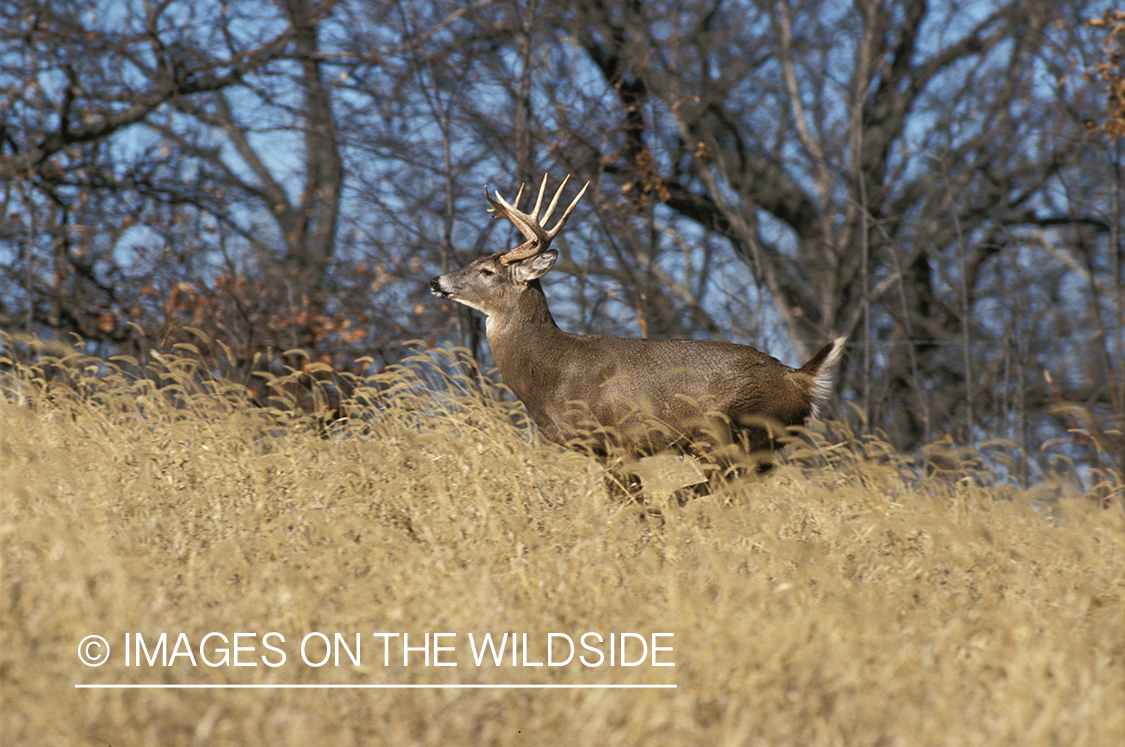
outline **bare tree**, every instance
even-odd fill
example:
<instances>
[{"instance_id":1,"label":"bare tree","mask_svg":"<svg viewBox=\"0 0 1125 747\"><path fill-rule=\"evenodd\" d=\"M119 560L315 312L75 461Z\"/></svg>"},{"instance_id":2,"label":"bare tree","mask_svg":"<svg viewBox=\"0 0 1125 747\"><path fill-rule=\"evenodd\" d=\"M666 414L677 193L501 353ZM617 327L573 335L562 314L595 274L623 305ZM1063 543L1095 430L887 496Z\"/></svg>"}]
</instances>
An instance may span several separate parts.
<instances>
[{"instance_id":1,"label":"bare tree","mask_svg":"<svg viewBox=\"0 0 1125 747\"><path fill-rule=\"evenodd\" d=\"M291 0L283 15L258 17L254 33L246 30L249 8L219 4L173 2L88 8L69 3L15 3L6 5L3 75L8 106L0 128L6 148L0 155L0 174L7 178L6 203L23 208L4 230L22 261L8 266L10 280L22 287L23 321L69 330L94 339L120 339L130 334L128 320L142 316L137 295L125 283L152 289L166 303L175 282L196 281L204 263L197 255L222 255L222 242L208 244L199 237L220 232L220 225L249 237L254 232L245 214L271 216L288 248L285 259L305 281L295 293L317 299L333 244L343 169L334 138L331 106L315 60L317 26L334 4ZM301 111L306 183L294 202L251 145L255 125L238 122L233 111L253 103L254 81L287 64L296 61L301 98L289 111ZM174 257L181 276L158 278L158 269ZM215 132L224 134L241 162L235 163ZM43 222L44 208L55 216Z\"/></svg>"},{"instance_id":2,"label":"bare tree","mask_svg":"<svg viewBox=\"0 0 1125 747\"><path fill-rule=\"evenodd\" d=\"M1082 75L1107 59L1094 0L1002 0L982 5L901 0L801 1L453 0L287 0L283 2L43 3L15 0L2 6L0 197L0 321L6 329L71 332L112 347L139 336L156 341L194 326L237 350L245 363L262 352L300 346L339 365L420 337L466 345L488 370L479 320L425 298L427 278L509 246L514 237L479 207L486 184L506 193L550 170L593 181L581 218L560 246L554 312L571 331L658 337L714 337L749 343L795 361L835 334L849 335L839 395L856 406L864 427L911 451L941 439L975 444L999 436L1018 444L1019 475L1061 457L1093 464L1111 451L1120 466L1125 448L1107 436L1123 409L1122 270L1120 146L1086 122L1103 119L1105 93Z\"/></svg>"}]
</instances>

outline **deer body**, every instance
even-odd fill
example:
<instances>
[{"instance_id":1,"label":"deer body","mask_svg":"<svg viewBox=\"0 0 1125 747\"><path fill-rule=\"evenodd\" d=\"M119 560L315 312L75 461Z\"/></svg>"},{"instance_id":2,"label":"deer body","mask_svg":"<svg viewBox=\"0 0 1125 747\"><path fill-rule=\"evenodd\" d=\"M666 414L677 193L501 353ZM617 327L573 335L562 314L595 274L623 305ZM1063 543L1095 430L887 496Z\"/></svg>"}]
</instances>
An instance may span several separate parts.
<instances>
[{"instance_id":1,"label":"deer body","mask_svg":"<svg viewBox=\"0 0 1125 747\"><path fill-rule=\"evenodd\" d=\"M797 370L751 347L725 342L695 340L644 340L566 333L555 324L538 279L553 267L558 253L545 247L577 203L577 197L549 235L538 223L539 203L531 215L521 213L498 196L497 212L513 221L528 238L528 242L515 250L482 257L463 268L431 280L432 293L484 312L491 351L504 381L525 406L547 439L603 457L619 447L638 457L670 449L703 457L722 442L734 442L751 452L771 451L783 440L787 428L803 424L831 388L831 372L842 351L843 337L828 344ZM548 218L559 198L557 192L543 220Z\"/></svg>"}]
</instances>

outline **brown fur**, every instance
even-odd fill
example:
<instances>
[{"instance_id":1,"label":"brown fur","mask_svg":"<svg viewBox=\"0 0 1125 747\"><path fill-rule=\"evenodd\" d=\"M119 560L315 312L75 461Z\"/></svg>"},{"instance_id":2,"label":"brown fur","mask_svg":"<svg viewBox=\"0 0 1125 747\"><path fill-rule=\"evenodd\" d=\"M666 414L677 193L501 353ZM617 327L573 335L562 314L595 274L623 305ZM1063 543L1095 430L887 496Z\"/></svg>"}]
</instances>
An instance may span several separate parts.
<instances>
[{"instance_id":1,"label":"brown fur","mask_svg":"<svg viewBox=\"0 0 1125 747\"><path fill-rule=\"evenodd\" d=\"M734 442L749 453L773 451L784 441L789 428L802 425L831 387L831 372L842 351L843 337L826 345L797 370L752 347L725 342L692 340L644 340L565 333L553 320L538 279L552 267L558 253L549 251L507 266L495 255L479 259L466 267L430 281L433 292L486 313L489 344L504 381L527 408L539 428L549 440L603 457L618 448L638 457L669 450L705 457L718 445Z\"/></svg>"}]
</instances>

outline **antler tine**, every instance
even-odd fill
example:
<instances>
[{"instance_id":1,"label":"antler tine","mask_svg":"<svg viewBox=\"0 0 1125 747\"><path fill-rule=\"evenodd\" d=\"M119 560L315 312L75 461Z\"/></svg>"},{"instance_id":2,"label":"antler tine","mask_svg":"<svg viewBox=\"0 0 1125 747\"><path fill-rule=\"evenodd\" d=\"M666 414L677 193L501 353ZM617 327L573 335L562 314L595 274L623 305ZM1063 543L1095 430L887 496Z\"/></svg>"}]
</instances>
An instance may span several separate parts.
<instances>
[{"instance_id":1,"label":"antler tine","mask_svg":"<svg viewBox=\"0 0 1125 747\"><path fill-rule=\"evenodd\" d=\"M540 223L539 214L543 199L549 174L545 173L539 189L534 209L531 211L530 216L535 223ZM547 215L541 219L544 223L551 212L549 207ZM552 201L552 206L555 204Z\"/></svg>"},{"instance_id":2,"label":"antler tine","mask_svg":"<svg viewBox=\"0 0 1125 747\"><path fill-rule=\"evenodd\" d=\"M552 238L557 235L582 197L583 197L589 185L588 181L578 193L564 212L553 229L548 232L548 236ZM561 192L561 186L558 194L556 193L555 199L549 208L544 220L551 214Z\"/></svg>"},{"instance_id":3,"label":"antler tine","mask_svg":"<svg viewBox=\"0 0 1125 747\"><path fill-rule=\"evenodd\" d=\"M523 213L516 208L522 195L524 185L521 186L515 200L515 205L508 203L496 190L494 198L488 194L487 187L485 192L486 198L493 207L490 211L495 213L495 217L503 217L510 221L530 242L541 238L539 228L527 214Z\"/></svg>"},{"instance_id":4,"label":"antler tine","mask_svg":"<svg viewBox=\"0 0 1125 747\"><path fill-rule=\"evenodd\" d=\"M569 180L570 176L568 173L555 193L544 215L542 216L541 221L544 225L548 221L558 203L560 197L562 192ZM543 185L540 190L540 200L542 197L543 189L546 185L546 176L545 174ZM538 213L538 203L537 203L536 216Z\"/></svg>"}]
</instances>

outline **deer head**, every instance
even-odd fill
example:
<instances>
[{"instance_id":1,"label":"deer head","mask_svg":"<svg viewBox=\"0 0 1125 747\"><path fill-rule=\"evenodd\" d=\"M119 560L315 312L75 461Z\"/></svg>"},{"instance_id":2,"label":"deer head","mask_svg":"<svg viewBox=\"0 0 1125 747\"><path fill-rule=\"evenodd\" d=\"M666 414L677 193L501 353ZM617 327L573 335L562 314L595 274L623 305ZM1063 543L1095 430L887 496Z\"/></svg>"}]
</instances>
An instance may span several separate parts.
<instances>
[{"instance_id":1,"label":"deer head","mask_svg":"<svg viewBox=\"0 0 1125 747\"><path fill-rule=\"evenodd\" d=\"M430 284L431 291L437 296L450 299L484 313L490 336L498 321L503 322L516 317L521 298L533 283L552 268L558 256L557 251L549 249L550 243L559 233L589 186L588 181L571 202L553 228L548 230L545 226L556 208L569 177L557 189L544 214L539 216L547 184L545 175L533 208L529 214L517 208L523 193L522 184L513 203L509 203L497 191L494 198L485 192L495 217L508 219L528 240L513 249L477 259L465 268L433 279ZM541 311L549 316L544 299Z\"/></svg>"}]
</instances>

